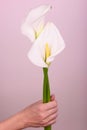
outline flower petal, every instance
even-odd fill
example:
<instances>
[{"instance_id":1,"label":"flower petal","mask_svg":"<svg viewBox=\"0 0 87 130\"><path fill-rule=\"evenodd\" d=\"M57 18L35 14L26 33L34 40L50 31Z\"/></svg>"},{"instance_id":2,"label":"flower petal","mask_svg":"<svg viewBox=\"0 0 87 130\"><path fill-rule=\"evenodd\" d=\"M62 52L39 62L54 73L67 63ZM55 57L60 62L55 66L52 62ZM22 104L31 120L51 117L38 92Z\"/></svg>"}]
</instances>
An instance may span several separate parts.
<instances>
[{"instance_id":1,"label":"flower petal","mask_svg":"<svg viewBox=\"0 0 87 130\"><path fill-rule=\"evenodd\" d=\"M48 43L51 50L51 55L47 58L47 62L51 62L50 63L54 60L54 57L64 49L65 45L64 41L62 37L63 36L61 36L59 31L53 23L47 23L47 24L42 32L35 42L30 50L29 54L28 55L29 59L36 65L40 66L41 67L48 67L48 66L44 60L45 54L45 45Z\"/></svg>"},{"instance_id":2,"label":"flower petal","mask_svg":"<svg viewBox=\"0 0 87 130\"><path fill-rule=\"evenodd\" d=\"M22 33L28 37L31 41L34 41L35 39L35 31L39 31L39 33L41 29L39 28L43 28L44 24L44 17L47 12L51 9L51 6L49 5L43 5L41 6L40 6L36 8L31 10L28 15L21 27Z\"/></svg>"},{"instance_id":3,"label":"flower petal","mask_svg":"<svg viewBox=\"0 0 87 130\"><path fill-rule=\"evenodd\" d=\"M41 51L40 46L36 45L38 44L33 44L28 54L28 57L32 63L40 67L47 67L49 66L45 63L41 54Z\"/></svg>"},{"instance_id":4,"label":"flower petal","mask_svg":"<svg viewBox=\"0 0 87 130\"><path fill-rule=\"evenodd\" d=\"M28 16L26 20L27 23L31 24L46 14L52 7L53 6L47 5L42 5L34 9L32 9Z\"/></svg>"}]
</instances>

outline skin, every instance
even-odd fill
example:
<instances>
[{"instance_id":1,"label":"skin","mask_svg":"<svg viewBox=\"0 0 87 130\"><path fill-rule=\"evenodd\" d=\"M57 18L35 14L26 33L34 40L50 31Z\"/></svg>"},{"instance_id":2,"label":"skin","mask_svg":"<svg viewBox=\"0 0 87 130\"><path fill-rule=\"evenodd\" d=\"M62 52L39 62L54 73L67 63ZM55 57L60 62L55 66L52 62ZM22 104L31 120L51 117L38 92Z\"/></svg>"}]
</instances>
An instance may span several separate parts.
<instances>
[{"instance_id":1,"label":"skin","mask_svg":"<svg viewBox=\"0 0 87 130\"><path fill-rule=\"evenodd\" d=\"M0 130L21 130L25 128L34 127L43 127L54 124L56 122L57 114L58 109L57 102L55 99L55 97L53 94L51 97L51 101L48 103L43 103L42 101L38 101L32 104L24 109L13 116L4 121L3 120L0 124Z\"/></svg>"}]
</instances>

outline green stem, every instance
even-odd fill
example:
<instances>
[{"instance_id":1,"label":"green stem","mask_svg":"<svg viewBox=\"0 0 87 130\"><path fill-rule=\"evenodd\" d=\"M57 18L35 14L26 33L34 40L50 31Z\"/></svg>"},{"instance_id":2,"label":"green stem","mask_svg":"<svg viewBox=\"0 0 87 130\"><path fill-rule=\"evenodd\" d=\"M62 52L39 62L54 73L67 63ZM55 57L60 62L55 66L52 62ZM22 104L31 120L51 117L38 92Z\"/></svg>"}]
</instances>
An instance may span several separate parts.
<instances>
[{"instance_id":1,"label":"green stem","mask_svg":"<svg viewBox=\"0 0 87 130\"><path fill-rule=\"evenodd\" d=\"M46 103L50 101L50 88L49 81L48 72L48 68L43 68L44 79L43 80L43 103ZM51 130L51 124L50 126L44 127L44 130Z\"/></svg>"}]
</instances>

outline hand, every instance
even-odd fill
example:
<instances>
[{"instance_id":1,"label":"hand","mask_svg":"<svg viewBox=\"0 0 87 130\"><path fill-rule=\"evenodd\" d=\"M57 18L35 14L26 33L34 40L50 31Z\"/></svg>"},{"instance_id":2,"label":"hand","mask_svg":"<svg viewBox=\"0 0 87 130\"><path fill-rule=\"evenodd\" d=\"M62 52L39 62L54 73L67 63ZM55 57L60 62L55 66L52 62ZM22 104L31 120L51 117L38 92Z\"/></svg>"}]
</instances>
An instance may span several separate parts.
<instances>
[{"instance_id":1,"label":"hand","mask_svg":"<svg viewBox=\"0 0 87 130\"><path fill-rule=\"evenodd\" d=\"M48 103L44 103L41 101L39 101L29 106L23 110L19 112L13 116L4 121L3 120L0 124L0 130L20 130L24 128L33 127L44 127L55 123L56 122L57 114L58 109L56 99L55 101L55 96L53 96L55 95L51 96L51 101Z\"/></svg>"},{"instance_id":2,"label":"hand","mask_svg":"<svg viewBox=\"0 0 87 130\"><path fill-rule=\"evenodd\" d=\"M48 103L42 103L42 101L39 101L33 104L26 108L21 112L22 118L22 119L24 126L23 126L24 128L29 127L42 127L50 125L55 123L56 121L58 108L57 107L57 103L55 99L55 98L54 94L52 97L51 95L51 101Z\"/></svg>"}]
</instances>

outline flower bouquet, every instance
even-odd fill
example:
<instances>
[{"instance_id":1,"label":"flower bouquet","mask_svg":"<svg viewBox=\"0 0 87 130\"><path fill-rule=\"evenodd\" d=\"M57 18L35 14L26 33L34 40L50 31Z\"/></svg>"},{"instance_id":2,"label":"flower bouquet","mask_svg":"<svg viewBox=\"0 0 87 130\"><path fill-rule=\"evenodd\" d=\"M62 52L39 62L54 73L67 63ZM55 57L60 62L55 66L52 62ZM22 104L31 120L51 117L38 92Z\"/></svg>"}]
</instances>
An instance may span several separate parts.
<instances>
[{"instance_id":1,"label":"flower bouquet","mask_svg":"<svg viewBox=\"0 0 87 130\"><path fill-rule=\"evenodd\" d=\"M48 70L51 63L54 59L57 54L58 54L64 49L65 45L64 41L58 29L55 25L54 23L48 21L48 22L45 21L45 17L48 12L52 9L52 6L48 5L42 5L38 7L31 10L25 20L21 27L22 33L30 39L33 44L32 45L31 49L29 50L28 57L32 63L40 67L42 67L43 71L44 78L43 81L43 103L46 103L50 101L50 87L48 74ZM46 126L48 127L44 127L44 130L51 130L51 126Z\"/></svg>"}]
</instances>

